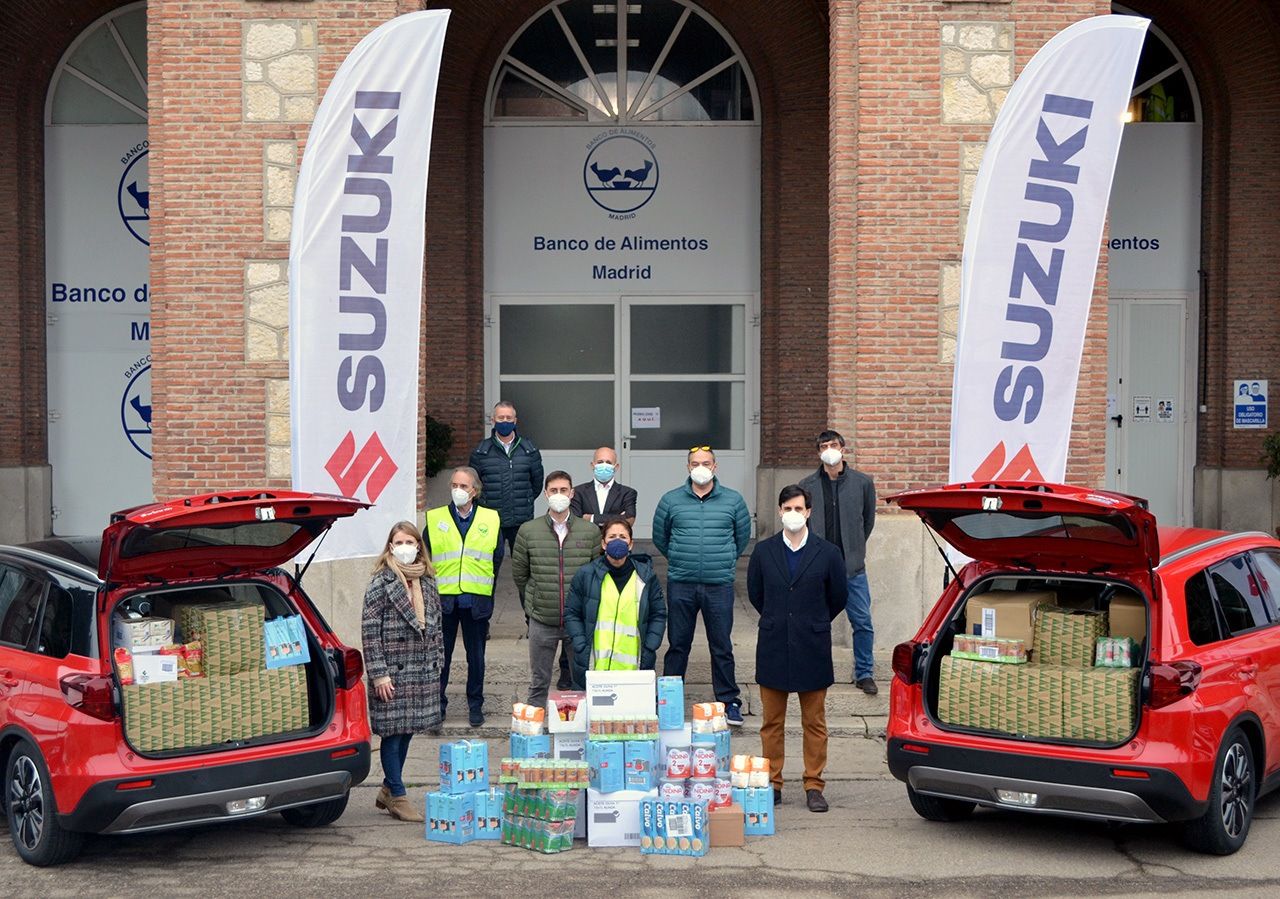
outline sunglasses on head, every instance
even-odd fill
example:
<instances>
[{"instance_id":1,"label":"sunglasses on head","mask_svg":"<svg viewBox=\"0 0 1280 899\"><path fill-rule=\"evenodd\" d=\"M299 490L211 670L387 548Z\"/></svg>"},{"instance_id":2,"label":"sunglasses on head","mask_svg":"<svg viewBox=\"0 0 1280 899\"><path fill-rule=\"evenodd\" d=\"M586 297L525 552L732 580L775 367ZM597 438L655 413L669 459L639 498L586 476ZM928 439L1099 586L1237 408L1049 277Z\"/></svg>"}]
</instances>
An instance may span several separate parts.
<instances>
[{"instance_id":1,"label":"sunglasses on head","mask_svg":"<svg viewBox=\"0 0 1280 899\"><path fill-rule=\"evenodd\" d=\"M702 446L694 446L689 448L690 453L694 452L705 451L711 451L712 447L708 445L704 445Z\"/></svg>"}]
</instances>

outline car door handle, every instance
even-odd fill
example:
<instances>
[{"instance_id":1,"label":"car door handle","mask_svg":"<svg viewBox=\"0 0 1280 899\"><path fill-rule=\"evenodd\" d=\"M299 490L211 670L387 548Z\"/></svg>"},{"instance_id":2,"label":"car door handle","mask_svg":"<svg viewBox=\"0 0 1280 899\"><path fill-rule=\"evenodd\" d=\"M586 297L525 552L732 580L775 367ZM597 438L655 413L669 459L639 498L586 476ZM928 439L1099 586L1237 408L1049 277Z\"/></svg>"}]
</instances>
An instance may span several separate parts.
<instances>
[{"instance_id":1,"label":"car door handle","mask_svg":"<svg viewBox=\"0 0 1280 899\"><path fill-rule=\"evenodd\" d=\"M1242 679L1255 679L1258 672L1258 663L1251 657L1246 657L1239 666L1238 670L1239 674Z\"/></svg>"},{"instance_id":2,"label":"car door handle","mask_svg":"<svg viewBox=\"0 0 1280 899\"><path fill-rule=\"evenodd\" d=\"M7 687L17 687L20 683L18 679L14 678L11 670L0 671L0 685Z\"/></svg>"}]
</instances>

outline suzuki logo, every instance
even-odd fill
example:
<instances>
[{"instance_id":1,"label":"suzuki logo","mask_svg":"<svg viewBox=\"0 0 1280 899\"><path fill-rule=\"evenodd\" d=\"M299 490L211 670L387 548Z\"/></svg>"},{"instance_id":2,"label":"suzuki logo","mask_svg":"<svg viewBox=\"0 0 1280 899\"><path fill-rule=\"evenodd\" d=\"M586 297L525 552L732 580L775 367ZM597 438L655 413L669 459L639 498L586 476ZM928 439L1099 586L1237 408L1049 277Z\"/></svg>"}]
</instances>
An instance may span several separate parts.
<instances>
[{"instance_id":1,"label":"suzuki logo","mask_svg":"<svg viewBox=\"0 0 1280 899\"><path fill-rule=\"evenodd\" d=\"M375 431L357 453L355 435L349 431L324 466L343 496L355 497L360 486L367 478L366 493L369 501L375 503L398 469Z\"/></svg>"},{"instance_id":2,"label":"suzuki logo","mask_svg":"<svg viewBox=\"0 0 1280 899\"><path fill-rule=\"evenodd\" d=\"M1006 481L1035 481L1040 482L1044 480L1033 457L1028 444L1024 444L1009 462L1005 464L1006 451L1005 444L1001 440L972 474L972 480L979 482Z\"/></svg>"}]
</instances>

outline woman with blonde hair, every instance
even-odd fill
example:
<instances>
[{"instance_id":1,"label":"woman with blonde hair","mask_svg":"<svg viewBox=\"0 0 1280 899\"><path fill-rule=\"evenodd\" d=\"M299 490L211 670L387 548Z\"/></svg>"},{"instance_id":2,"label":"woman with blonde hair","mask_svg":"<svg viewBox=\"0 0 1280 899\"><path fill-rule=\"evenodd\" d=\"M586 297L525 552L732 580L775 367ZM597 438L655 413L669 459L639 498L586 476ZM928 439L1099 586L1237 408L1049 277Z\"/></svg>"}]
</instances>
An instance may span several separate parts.
<instances>
[{"instance_id":1,"label":"woman with blonde hair","mask_svg":"<svg viewBox=\"0 0 1280 899\"><path fill-rule=\"evenodd\" d=\"M393 526L377 562L365 595L362 618L363 647L368 684L372 732L381 735L380 756L385 779L374 804L401 821L422 822L425 817L410 804L402 778L411 736L436 728L441 724L440 681L443 662L442 613L433 570L419 530L410 522L402 521Z\"/></svg>"}]
</instances>

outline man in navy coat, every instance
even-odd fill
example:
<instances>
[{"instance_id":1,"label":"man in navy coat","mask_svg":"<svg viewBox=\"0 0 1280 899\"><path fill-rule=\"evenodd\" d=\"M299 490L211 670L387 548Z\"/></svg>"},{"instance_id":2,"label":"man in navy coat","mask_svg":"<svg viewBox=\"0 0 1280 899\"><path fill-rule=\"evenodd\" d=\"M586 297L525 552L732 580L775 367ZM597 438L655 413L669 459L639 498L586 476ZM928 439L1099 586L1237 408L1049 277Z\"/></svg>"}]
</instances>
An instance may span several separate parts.
<instances>
[{"instance_id":1,"label":"man in navy coat","mask_svg":"<svg viewBox=\"0 0 1280 899\"><path fill-rule=\"evenodd\" d=\"M830 623L844 611L847 591L844 561L837 547L808 530L811 501L810 493L795 484L783 488L778 499L783 531L758 542L750 558L747 577L748 599L760 615L755 672L763 705L762 753L769 758L775 805L781 801L788 694L798 693L801 709L806 805L812 812L827 812L822 774L827 760L826 691L834 682Z\"/></svg>"}]
</instances>

